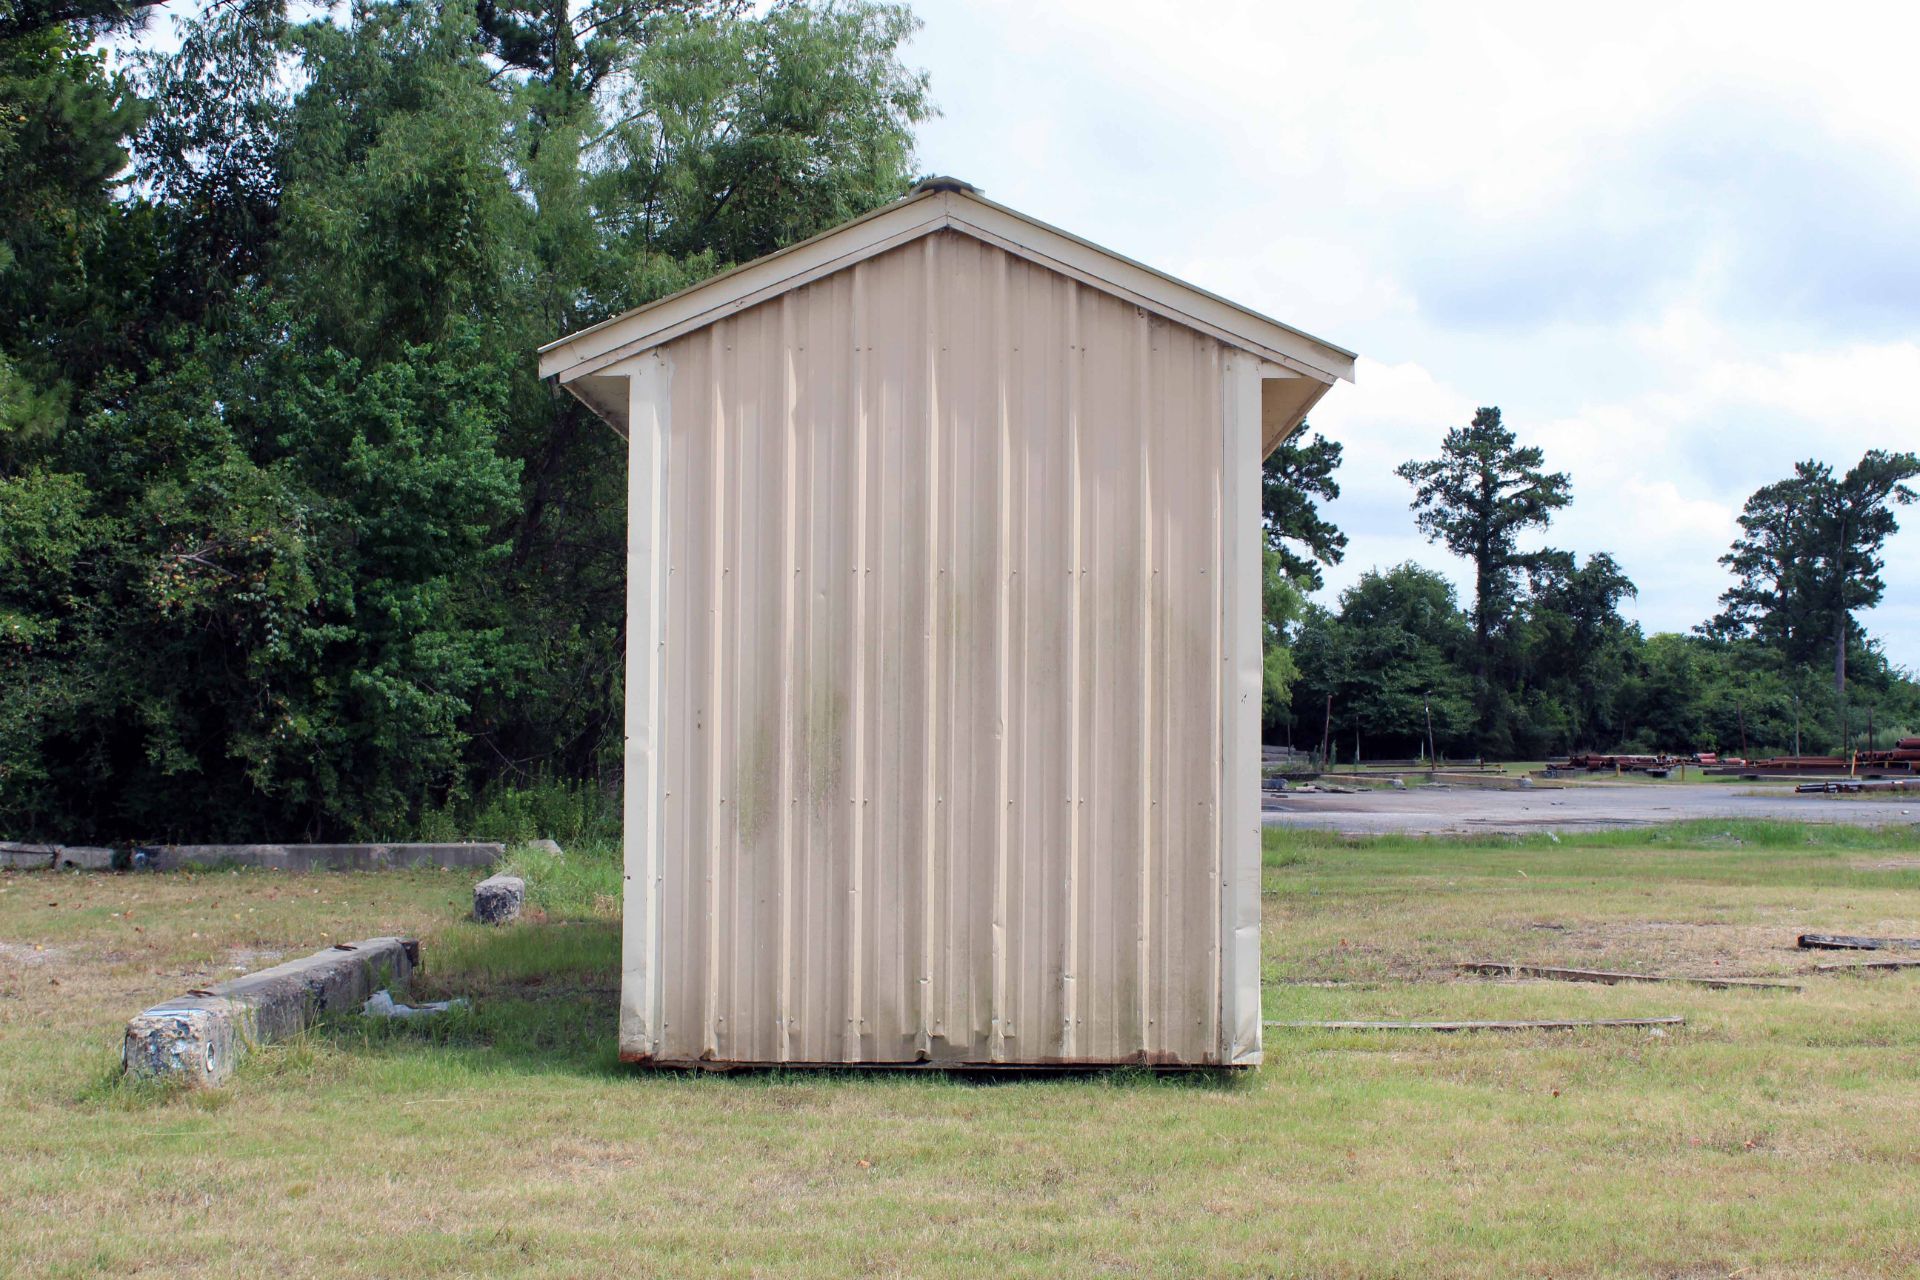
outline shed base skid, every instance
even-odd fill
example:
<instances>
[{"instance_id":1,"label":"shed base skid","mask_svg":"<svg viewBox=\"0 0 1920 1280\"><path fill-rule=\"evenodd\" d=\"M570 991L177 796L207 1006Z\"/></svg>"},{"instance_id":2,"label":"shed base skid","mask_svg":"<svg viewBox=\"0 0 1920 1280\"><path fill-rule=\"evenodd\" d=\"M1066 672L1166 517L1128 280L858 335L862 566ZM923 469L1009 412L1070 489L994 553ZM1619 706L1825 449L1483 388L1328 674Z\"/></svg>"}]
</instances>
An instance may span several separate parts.
<instances>
[{"instance_id":1,"label":"shed base skid","mask_svg":"<svg viewBox=\"0 0 1920 1280\"><path fill-rule=\"evenodd\" d=\"M1057 1059L1038 1061L1000 1062L968 1060L914 1060L861 1062L817 1061L736 1061L656 1058L623 1050L619 1060L625 1065L665 1071L703 1071L717 1074L775 1071L899 1071L1016 1074L1057 1074L1139 1069L1162 1073L1241 1073L1259 1067L1258 1061L1233 1064L1176 1061L1145 1054L1114 1060Z\"/></svg>"}]
</instances>

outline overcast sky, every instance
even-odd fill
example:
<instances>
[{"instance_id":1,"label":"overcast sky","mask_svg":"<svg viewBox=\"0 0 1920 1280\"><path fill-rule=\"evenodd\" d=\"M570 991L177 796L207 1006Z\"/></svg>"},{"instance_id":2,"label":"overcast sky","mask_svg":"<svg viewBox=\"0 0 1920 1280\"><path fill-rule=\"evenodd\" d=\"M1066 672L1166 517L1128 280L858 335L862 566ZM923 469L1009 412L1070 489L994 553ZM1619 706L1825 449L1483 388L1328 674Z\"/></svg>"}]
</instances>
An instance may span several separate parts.
<instances>
[{"instance_id":1,"label":"overcast sky","mask_svg":"<svg viewBox=\"0 0 1920 1280\"><path fill-rule=\"evenodd\" d=\"M1920 73L1920 6L1370 4L1366 6L1113 0L914 0L926 24L907 56L928 71L943 117L921 128L921 167L971 180L992 197L1360 353L1357 384L1336 386L1310 420L1347 448L1333 517L1353 541L1323 600L1369 568L1414 558L1466 581L1464 566L1419 539L1394 464L1435 454L1444 431L1487 403L1574 482L1575 501L1548 535L1552 545L1615 554L1642 591L1632 611L1648 630L1686 630L1711 614L1728 580L1720 565L1744 497L1810 455L1845 469L1868 447L1920 449ZM1920 506L1888 547L1887 599L1866 621L1898 664L1920 668Z\"/></svg>"}]
</instances>

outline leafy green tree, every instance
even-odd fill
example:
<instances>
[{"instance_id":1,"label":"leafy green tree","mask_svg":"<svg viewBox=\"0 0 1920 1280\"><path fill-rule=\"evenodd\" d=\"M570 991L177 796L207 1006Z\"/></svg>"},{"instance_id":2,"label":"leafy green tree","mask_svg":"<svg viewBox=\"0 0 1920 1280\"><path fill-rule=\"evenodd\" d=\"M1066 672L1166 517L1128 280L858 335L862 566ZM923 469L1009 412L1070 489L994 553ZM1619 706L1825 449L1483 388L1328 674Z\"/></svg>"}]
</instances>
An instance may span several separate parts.
<instances>
[{"instance_id":1,"label":"leafy green tree","mask_svg":"<svg viewBox=\"0 0 1920 1280\"><path fill-rule=\"evenodd\" d=\"M1318 591L1324 584L1321 567L1341 563L1349 539L1321 513L1321 504L1339 499L1340 489L1334 475L1342 458L1342 446L1318 433L1307 436L1304 423L1298 432L1279 446L1265 461L1263 472L1263 525L1268 549L1279 558L1281 572L1310 591Z\"/></svg>"},{"instance_id":2,"label":"leafy green tree","mask_svg":"<svg viewBox=\"0 0 1920 1280\"><path fill-rule=\"evenodd\" d=\"M150 260L143 318L148 329L219 323L220 313L241 292L270 286L284 179L286 121L294 95L288 83L297 78L284 0L246 0L210 6L195 20L180 25L178 46L168 53L142 52L135 59L147 99L164 107L148 111L132 143L142 217L136 231L144 237Z\"/></svg>"},{"instance_id":3,"label":"leafy green tree","mask_svg":"<svg viewBox=\"0 0 1920 1280\"><path fill-rule=\"evenodd\" d=\"M393 831L457 781L474 691L500 679L498 630L470 610L462 582L502 553L493 531L515 496L514 467L492 447L505 373L467 332L452 334L444 351L417 347L373 368L314 343L286 314L265 310L221 335L202 338L169 370L65 431L60 452L69 472L40 474L28 497L0 494L31 536L0 548L16 584L3 607L15 622L0 691L9 731L0 748L0 824L37 825L56 814L69 837ZM98 459L84 488L72 470Z\"/></svg>"},{"instance_id":4,"label":"leafy green tree","mask_svg":"<svg viewBox=\"0 0 1920 1280\"><path fill-rule=\"evenodd\" d=\"M141 108L125 80L108 69L103 55L91 50L84 25L29 20L36 10L13 10L14 33L0 39L0 223L0 352L14 365L10 378L45 392L64 385L71 391L74 376L98 367L91 354L98 345L114 346L110 287L97 265L115 216L115 178L126 162L125 137L139 123Z\"/></svg>"},{"instance_id":5,"label":"leafy green tree","mask_svg":"<svg viewBox=\"0 0 1920 1280\"><path fill-rule=\"evenodd\" d=\"M108 33L137 27L143 24L149 10L165 0L4 0L0 5L0 43L12 42L58 29L76 38L83 44Z\"/></svg>"},{"instance_id":6,"label":"leafy green tree","mask_svg":"<svg viewBox=\"0 0 1920 1280\"><path fill-rule=\"evenodd\" d=\"M281 225L274 257L277 287L299 301L324 342L357 355L383 359L408 344L439 341L458 323L491 323L504 309L531 211L515 197L509 172L508 103L490 87L470 9L390 4L368 9L350 29L317 22L295 29L294 42L311 81L287 114Z\"/></svg>"},{"instance_id":7,"label":"leafy green tree","mask_svg":"<svg viewBox=\"0 0 1920 1280\"><path fill-rule=\"evenodd\" d=\"M1457 604L1451 582L1410 562L1384 571L1370 571L1340 596L1338 613L1313 606L1305 614L1294 649L1301 673L1295 684L1297 713L1306 724L1317 725L1331 694L1336 754L1348 743L1373 742L1376 753L1417 754L1424 750L1430 708L1435 741L1442 750L1457 748L1469 739L1473 723L1472 682L1458 661L1471 640L1469 627Z\"/></svg>"},{"instance_id":8,"label":"leafy green tree","mask_svg":"<svg viewBox=\"0 0 1920 1280\"><path fill-rule=\"evenodd\" d=\"M0 827L96 837L404 832L420 813L497 778L591 777L618 737L624 584L623 446L575 400L536 378L534 347L897 196L912 178L911 130L928 112L924 81L897 58L913 18L899 5L661 1L555 4L375 1L294 23L280 0L211 5L185 26L177 49L137 60L144 105L86 44L142 6L103 0L19 0L0 14L0 162L0 627Z\"/></svg>"},{"instance_id":9,"label":"leafy green tree","mask_svg":"<svg viewBox=\"0 0 1920 1280\"><path fill-rule=\"evenodd\" d=\"M1720 562L1733 572L1737 582L1721 596L1722 611L1704 630L1721 639L1754 639L1792 662L1809 662L1824 648L1829 632L1818 616L1815 560L1806 554L1815 537L1824 492L1831 484L1831 469L1817 463L1797 463L1794 477L1762 487L1749 497L1739 518L1743 532Z\"/></svg>"},{"instance_id":10,"label":"leafy green tree","mask_svg":"<svg viewBox=\"0 0 1920 1280\"><path fill-rule=\"evenodd\" d=\"M1521 737L1527 754L1602 748L1618 742L1624 727L1620 718L1619 693L1638 647L1638 631L1619 614L1620 604L1637 595L1637 589L1610 554L1596 553L1580 564L1570 552L1545 552L1530 569L1522 630L1520 680L1527 686L1533 706ZM1558 732L1547 732L1549 720Z\"/></svg>"},{"instance_id":11,"label":"leafy green tree","mask_svg":"<svg viewBox=\"0 0 1920 1280\"><path fill-rule=\"evenodd\" d=\"M1920 454L1870 450L1855 467L1839 477L1825 464L1810 460L1796 464L1794 476L1754 492L1740 516L1742 533L1721 561L1736 575L1736 584L1722 596L1723 611L1713 627L1721 635L1751 637L1776 649L1791 662L1807 662L1823 648L1831 655L1835 696L1845 701L1849 651L1865 641L1852 615L1877 604L1885 592L1883 548L1898 526L1893 508L1916 500L1909 481L1920 475Z\"/></svg>"},{"instance_id":12,"label":"leafy green tree","mask_svg":"<svg viewBox=\"0 0 1920 1280\"><path fill-rule=\"evenodd\" d=\"M1290 631L1300 618L1305 607L1305 597L1298 584L1284 573L1280 557L1270 549L1263 555L1263 727L1270 734L1273 728L1287 722L1291 688L1299 673L1290 648Z\"/></svg>"}]
</instances>

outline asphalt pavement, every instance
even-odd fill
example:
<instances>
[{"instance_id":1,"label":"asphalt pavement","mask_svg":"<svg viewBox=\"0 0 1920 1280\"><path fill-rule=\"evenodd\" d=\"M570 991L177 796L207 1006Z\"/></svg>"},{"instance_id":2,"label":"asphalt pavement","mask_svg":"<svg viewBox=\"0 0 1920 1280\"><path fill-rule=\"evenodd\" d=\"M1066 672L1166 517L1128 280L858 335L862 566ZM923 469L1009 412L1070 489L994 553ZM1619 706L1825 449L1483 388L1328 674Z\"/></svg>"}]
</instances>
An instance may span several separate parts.
<instances>
[{"instance_id":1,"label":"asphalt pavement","mask_svg":"<svg viewBox=\"0 0 1920 1280\"><path fill-rule=\"evenodd\" d=\"M1781 819L1875 825L1908 824L1920 829L1920 795L1871 796L1799 795L1789 787L1747 783L1708 784L1609 782L1542 783L1528 790L1409 785L1406 790L1359 790L1349 794L1294 791L1264 794L1263 820L1265 824L1334 830L1346 834L1428 834L1549 830L1605 830L1686 820L1722 818Z\"/></svg>"}]
</instances>

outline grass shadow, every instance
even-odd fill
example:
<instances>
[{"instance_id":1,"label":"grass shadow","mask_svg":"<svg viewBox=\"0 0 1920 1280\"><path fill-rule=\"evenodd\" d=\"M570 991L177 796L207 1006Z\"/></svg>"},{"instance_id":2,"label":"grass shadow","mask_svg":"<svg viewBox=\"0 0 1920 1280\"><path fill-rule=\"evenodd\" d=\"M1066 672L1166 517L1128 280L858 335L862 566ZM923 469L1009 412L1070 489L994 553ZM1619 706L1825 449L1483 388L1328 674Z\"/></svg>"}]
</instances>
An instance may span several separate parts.
<instances>
[{"instance_id":1,"label":"grass shadow","mask_svg":"<svg viewBox=\"0 0 1920 1280\"><path fill-rule=\"evenodd\" d=\"M404 994L394 993L403 1002L459 1000L465 1003L442 1014L409 1018L371 1018L352 1012L320 1021L311 1033L329 1048L357 1056L398 1057L431 1053L450 1071L603 1077L624 1073L616 1055L621 925L615 919L524 922L500 928L461 923L438 935Z\"/></svg>"},{"instance_id":2,"label":"grass shadow","mask_svg":"<svg viewBox=\"0 0 1920 1280\"><path fill-rule=\"evenodd\" d=\"M1245 1084L1248 1073L1222 1069L1159 1069L1141 1066L1048 1068L859 1067L688 1069L649 1068L620 1063L617 1048L621 930L617 919L523 922L502 929L462 924L439 937L402 1000L462 1000L466 1005L429 1017L377 1019L350 1013L321 1021L309 1035L324 1050L359 1057L400 1058L430 1055L449 1071L469 1070L522 1075L726 1082L734 1087L755 1088L858 1081L864 1085L944 1084L999 1089L1065 1085L1125 1089L1233 1090Z\"/></svg>"}]
</instances>

